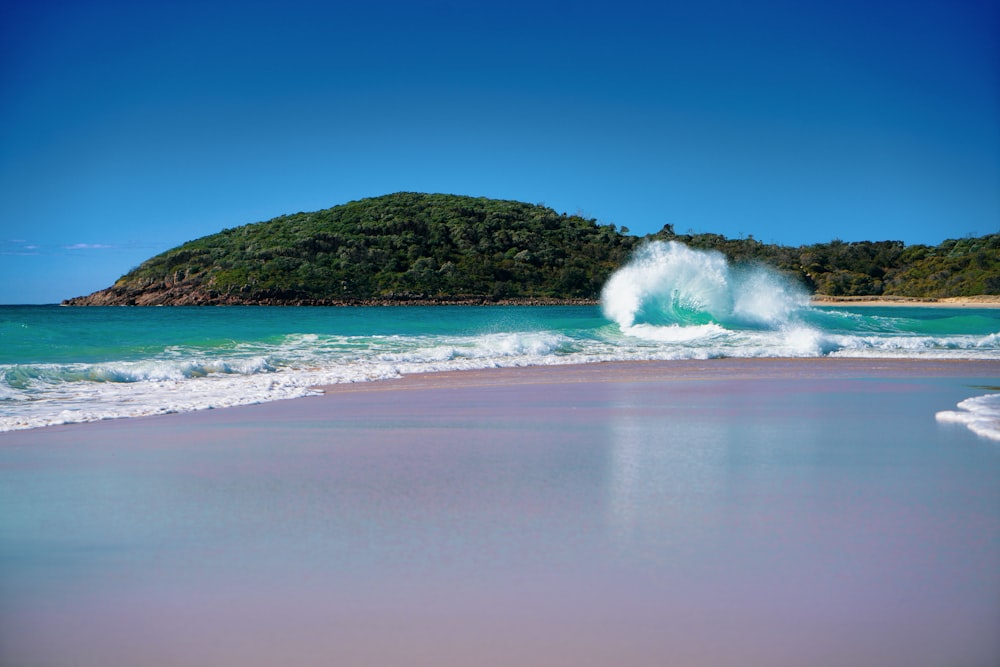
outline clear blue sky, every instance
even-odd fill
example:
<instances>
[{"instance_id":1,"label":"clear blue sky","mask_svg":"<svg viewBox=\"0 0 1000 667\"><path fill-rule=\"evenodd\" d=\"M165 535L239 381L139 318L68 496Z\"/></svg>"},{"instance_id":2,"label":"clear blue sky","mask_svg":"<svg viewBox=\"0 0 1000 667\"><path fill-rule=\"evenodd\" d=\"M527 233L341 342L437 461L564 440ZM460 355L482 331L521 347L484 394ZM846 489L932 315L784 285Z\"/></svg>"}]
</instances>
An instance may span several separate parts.
<instances>
[{"instance_id":1,"label":"clear blue sky","mask_svg":"<svg viewBox=\"0 0 1000 667\"><path fill-rule=\"evenodd\" d=\"M649 233L670 222L679 231L708 231L794 245L831 240L898 239L912 245L1000 230L1000 10L995 0L546 1L315 1L8 0L0 9L0 303L45 303L101 289L154 253L224 228L398 191L441 192L523 200Z\"/></svg>"}]
</instances>

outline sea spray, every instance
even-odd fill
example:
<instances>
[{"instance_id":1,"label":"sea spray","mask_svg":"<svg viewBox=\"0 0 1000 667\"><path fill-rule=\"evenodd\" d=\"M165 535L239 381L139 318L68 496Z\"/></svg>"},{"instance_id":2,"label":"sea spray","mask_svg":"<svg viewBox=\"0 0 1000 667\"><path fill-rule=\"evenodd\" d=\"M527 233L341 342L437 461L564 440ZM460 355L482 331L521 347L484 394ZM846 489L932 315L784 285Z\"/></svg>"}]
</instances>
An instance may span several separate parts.
<instances>
[{"instance_id":1,"label":"sea spray","mask_svg":"<svg viewBox=\"0 0 1000 667\"><path fill-rule=\"evenodd\" d=\"M680 243L654 241L641 247L629 262L611 277L602 291L602 308L605 315L627 333L649 331L648 325L656 327L683 327L715 325L728 329L775 329L789 324L797 312L808 305L808 296L803 289L772 269L760 265L732 266L720 252L692 249Z\"/></svg>"}]
</instances>

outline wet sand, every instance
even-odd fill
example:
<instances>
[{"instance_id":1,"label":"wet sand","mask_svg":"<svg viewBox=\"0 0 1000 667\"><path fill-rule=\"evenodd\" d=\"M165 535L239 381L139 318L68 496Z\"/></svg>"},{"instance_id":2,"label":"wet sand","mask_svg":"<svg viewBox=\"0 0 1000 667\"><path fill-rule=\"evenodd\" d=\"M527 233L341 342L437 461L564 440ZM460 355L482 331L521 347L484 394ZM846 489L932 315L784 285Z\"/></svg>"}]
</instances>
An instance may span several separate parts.
<instances>
[{"instance_id":1,"label":"wet sand","mask_svg":"<svg viewBox=\"0 0 1000 667\"><path fill-rule=\"evenodd\" d=\"M0 433L0 665L610 665L997 665L1000 645L1000 447L957 425L935 423L934 415L1000 381L1000 362L810 359L623 363L434 374L378 383L333 387L323 396L242 408Z\"/></svg>"}]
</instances>

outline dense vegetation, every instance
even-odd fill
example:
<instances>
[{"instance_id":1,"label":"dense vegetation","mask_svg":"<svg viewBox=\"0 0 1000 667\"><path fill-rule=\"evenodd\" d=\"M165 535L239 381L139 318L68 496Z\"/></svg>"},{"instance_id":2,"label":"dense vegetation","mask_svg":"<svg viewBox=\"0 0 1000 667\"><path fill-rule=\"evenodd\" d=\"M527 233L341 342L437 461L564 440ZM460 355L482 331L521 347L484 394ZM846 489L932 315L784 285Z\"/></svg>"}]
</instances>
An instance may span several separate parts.
<instances>
[{"instance_id":1,"label":"dense vegetation","mask_svg":"<svg viewBox=\"0 0 1000 667\"><path fill-rule=\"evenodd\" d=\"M766 262L796 277L817 293L832 295L894 295L931 297L1000 294L1000 233L979 238L948 241L936 247L909 246L897 241L847 243L839 241L796 248L761 243L753 239L730 239L714 234L676 234L670 226L644 239L576 215L559 214L549 208L512 201L434 194L401 193L357 201L313 213L300 213L231 229L192 241L153 257L118 280L112 288L67 303L318 303L427 302L594 299L605 281L642 241L651 239L678 240L692 247L719 250L734 260Z\"/></svg>"},{"instance_id":2,"label":"dense vegetation","mask_svg":"<svg viewBox=\"0 0 1000 667\"><path fill-rule=\"evenodd\" d=\"M548 208L518 202L434 194L400 193L353 202L313 213L300 213L231 229L184 244L148 260L122 278L111 289L121 298L143 302L142 295L156 292L163 296L151 302L174 302L182 296L187 302L326 303L380 301L546 299L593 299L610 273L625 261L638 240L579 216L560 215Z\"/></svg>"},{"instance_id":3,"label":"dense vegetation","mask_svg":"<svg viewBox=\"0 0 1000 667\"><path fill-rule=\"evenodd\" d=\"M735 261L754 261L769 264L797 278L816 294L832 296L893 296L935 298L1000 294L1000 234L946 241L937 246L916 245L907 246L901 241L870 241L848 242L837 240L826 243L795 247L765 244L751 238L735 240L713 234L677 235L668 226L654 237L676 240L695 248L719 250Z\"/></svg>"}]
</instances>

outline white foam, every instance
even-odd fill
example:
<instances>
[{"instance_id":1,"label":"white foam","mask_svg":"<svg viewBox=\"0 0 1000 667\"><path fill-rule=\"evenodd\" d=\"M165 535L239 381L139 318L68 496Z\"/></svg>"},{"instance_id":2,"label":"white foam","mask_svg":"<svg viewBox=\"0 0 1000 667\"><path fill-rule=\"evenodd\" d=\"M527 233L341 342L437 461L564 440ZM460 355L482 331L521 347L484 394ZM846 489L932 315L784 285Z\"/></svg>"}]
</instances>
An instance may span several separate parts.
<instances>
[{"instance_id":1,"label":"white foam","mask_svg":"<svg viewBox=\"0 0 1000 667\"><path fill-rule=\"evenodd\" d=\"M789 352L788 356L803 357L822 356L827 350L828 342L819 330L806 326L791 326L782 331L784 345Z\"/></svg>"},{"instance_id":2,"label":"white foam","mask_svg":"<svg viewBox=\"0 0 1000 667\"><path fill-rule=\"evenodd\" d=\"M774 271L761 266L752 266L735 272L733 294L734 301L732 312L737 321L756 324L767 327L777 327L790 322L795 314L808 305L808 298L805 292Z\"/></svg>"},{"instance_id":3,"label":"white foam","mask_svg":"<svg viewBox=\"0 0 1000 667\"><path fill-rule=\"evenodd\" d=\"M696 341L706 342L725 334L725 330L717 324L711 323L703 325L685 326L676 325L658 326L647 324L638 324L625 327L622 331L630 336L651 341L674 343L690 343Z\"/></svg>"},{"instance_id":4,"label":"white foam","mask_svg":"<svg viewBox=\"0 0 1000 667\"><path fill-rule=\"evenodd\" d=\"M719 252L693 250L682 244L672 242L652 242L639 248L630 261L611 276L602 291L602 305L605 316L616 322L624 329L633 325L645 315L644 311L655 308L661 311L658 315L669 317L677 308L714 314L727 310L727 282L728 266L724 256Z\"/></svg>"},{"instance_id":5,"label":"white foam","mask_svg":"<svg viewBox=\"0 0 1000 667\"><path fill-rule=\"evenodd\" d=\"M623 331L638 324L669 325L694 325L712 322L731 328L747 326L774 328L787 324L794 315L808 304L808 297L803 290L772 269L762 266L731 266L720 252L695 250L680 243L655 241L640 247L628 263L613 274L602 291L601 303L605 316L618 324Z\"/></svg>"},{"instance_id":6,"label":"white foam","mask_svg":"<svg viewBox=\"0 0 1000 667\"><path fill-rule=\"evenodd\" d=\"M851 357L914 358L955 359L980 359L997 358L997 341L990 342L991 336L978 336L966 335L943 337L916 335L905 336L898 335L828 334L827 339L831 342L830 356Z\"/></svg>"},{"instance_id":7,"label":"white foam","mask_svg":"<svg viewBox=\"0 0 1000 667\"><path fill-rule=\"evenodd\" d=\"M937 422L963 424L973 432L982 437L1000 442L1000 394L991 394L965 399L957 405L958 411L941 411L936 414Z\"/></svg>"}]
</instances>

